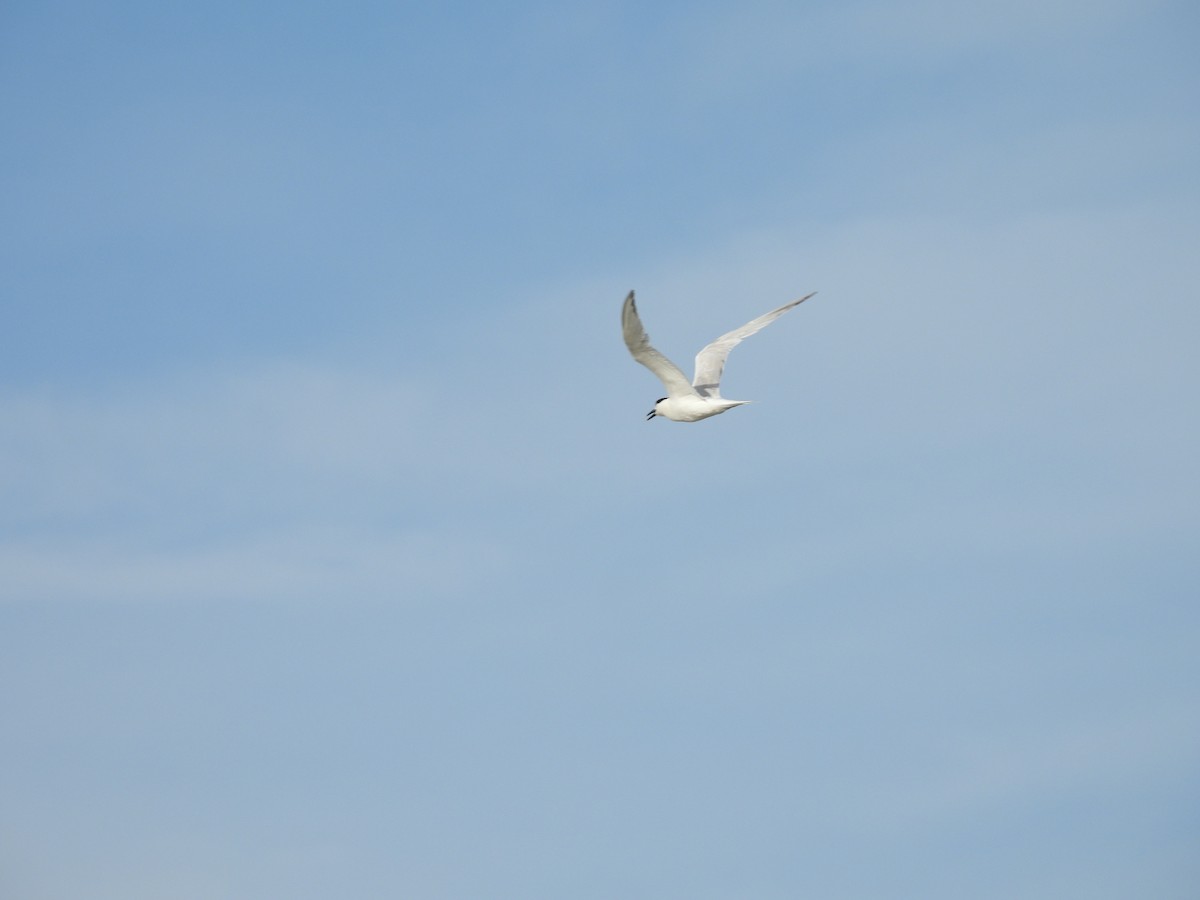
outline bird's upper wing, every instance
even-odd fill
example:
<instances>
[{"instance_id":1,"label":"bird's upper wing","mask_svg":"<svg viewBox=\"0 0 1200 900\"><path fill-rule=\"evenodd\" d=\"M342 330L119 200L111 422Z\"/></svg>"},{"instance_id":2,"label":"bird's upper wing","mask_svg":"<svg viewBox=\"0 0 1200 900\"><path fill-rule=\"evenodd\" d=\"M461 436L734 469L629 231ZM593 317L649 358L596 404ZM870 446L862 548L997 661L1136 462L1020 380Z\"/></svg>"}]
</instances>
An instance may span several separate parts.
<instances>
[{"instance_id":1,"label":"bird's upper wing","mask_svg":"<svg viewBox=\"0 0 1200 900\"><path fill-rule=\"evenodd\" d=\"M695 376L693 382L694 388L702 397L719 397L719 383L726 360L731 350L745 338L757 332L789 310L813 296L814 292L794 301L790 302L759 317L721 336L704 347L695 357Z\"/></svg>"},{"instance_id":2,"label":"bird's upper wing","mask_svg":"<svg viewBox=\"0 0 1200 900\"><path fill-rule=\"evenodd\" d=\"M652 371L662 382L666 388L670 397L693 396L697 393L689 383L685 374L673 363L655 349L651 344L638 315L635 302L634 292L631 291L625 300L622 312L622 330L625 343L634 359Z\"/></svg>"}]
</instances>

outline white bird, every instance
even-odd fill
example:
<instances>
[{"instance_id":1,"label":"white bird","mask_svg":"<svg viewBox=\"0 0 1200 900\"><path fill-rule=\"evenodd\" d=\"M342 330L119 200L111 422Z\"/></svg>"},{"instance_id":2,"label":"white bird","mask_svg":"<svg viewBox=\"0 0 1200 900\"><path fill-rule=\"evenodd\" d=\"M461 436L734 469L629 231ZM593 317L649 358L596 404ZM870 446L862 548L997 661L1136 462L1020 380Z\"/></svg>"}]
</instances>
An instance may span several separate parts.
<instances>
[{"instance_id":1,"label":"white bird","mask_svg":"<svg viewBox=\"0 0 1200 900\"><path fill-rule=\"evenodd\" d=\"M638 315L634 292L630 291L624 302L622 313L622 326L624 341L634 359L652 371L661 380L669 395L658 400L647 416L647 420L660 416L679 422L693 422L722 413L729 409L752 401L722 399L719 392L719 383L727 357L732 349L747 337L754 334L791 309L813 296L815 292L777 308L718 338L700 350L695 359L695 376L690 385L684 372L653 347Z\"/></svg>"}]
</instances>

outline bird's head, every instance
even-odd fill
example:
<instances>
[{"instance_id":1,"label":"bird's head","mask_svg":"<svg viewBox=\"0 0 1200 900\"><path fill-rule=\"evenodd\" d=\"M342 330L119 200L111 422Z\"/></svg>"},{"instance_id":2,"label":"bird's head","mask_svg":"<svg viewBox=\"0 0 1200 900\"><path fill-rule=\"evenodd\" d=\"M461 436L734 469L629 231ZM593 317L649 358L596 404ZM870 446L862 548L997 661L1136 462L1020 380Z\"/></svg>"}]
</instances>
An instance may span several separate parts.
<instances>
[{"instance_id":1,"label":"bird's head","mask_svg":"<svg viewBox=\"0 0 1200 900\"><path fill-rule=\"evenodd\" d=\"M647 414L646 419L648 421L658 415L658 409L661 404L669 398L663 397L656 401L654 408Z\"/></svg>"}]
</instances>

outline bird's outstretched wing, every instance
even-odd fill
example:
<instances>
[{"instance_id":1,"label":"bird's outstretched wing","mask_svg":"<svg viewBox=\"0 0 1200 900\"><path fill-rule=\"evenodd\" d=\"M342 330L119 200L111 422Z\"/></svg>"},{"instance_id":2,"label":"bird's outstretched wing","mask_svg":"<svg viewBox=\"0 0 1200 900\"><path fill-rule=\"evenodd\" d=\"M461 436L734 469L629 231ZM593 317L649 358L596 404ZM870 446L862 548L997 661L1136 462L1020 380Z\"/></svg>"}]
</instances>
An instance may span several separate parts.
<instances>
[{"instance_id":1,"label":"bird's outstretched wing","mask_svg":"<svg viewBox=\"0 0 1200 900\"><path fill-rule=\"evenodd\" d=\"M671 398L686 396L694 396L696 392L688 381L686 375L673 363L652 346L641 322L636 307L634 293L631 291L625 300L622 312L622 330L625 343L634 359L652 371L662 382Z\"/></svg>"},{"instance_id":2,"label":"bird's outstretched wing","mask_svg":"<svg viewBox=\"0 0 1200 900\"><path fill-rule=\"evenodd\" d=\"M747 337L754 334L791 309L813 296L815 291L795 301L790 302L759 317L719 337L704 347L695 357L695 374L693 385L696 392L705 397L720 397L719 384L723 369L730 351Z\"/></svg>"}]
</instances>

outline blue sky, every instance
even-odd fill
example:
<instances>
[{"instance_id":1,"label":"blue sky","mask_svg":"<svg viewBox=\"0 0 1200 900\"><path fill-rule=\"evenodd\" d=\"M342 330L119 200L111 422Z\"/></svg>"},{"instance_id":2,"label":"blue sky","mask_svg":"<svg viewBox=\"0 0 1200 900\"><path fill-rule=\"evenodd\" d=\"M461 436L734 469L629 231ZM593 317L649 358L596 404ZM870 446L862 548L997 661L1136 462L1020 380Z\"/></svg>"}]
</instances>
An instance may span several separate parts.
<instances>
[{"instance_id":1,"label":"blue sky","mask_svg":"<svg viewBox=\"0 0 1200 900\"><path fill-rule=\"evenodd\" d=\"M1198 456L1199 16L1183 2L909 3L254 4L8 3L1 15L0 299L0 893L16 898L620 897L757 898L1191 898L1200 877ZM724 381L730 395L760 401L694 426L642 419L661 389L620 343L619 304L632 288L655 344L682 364L718 333L814 289L819 295L735 351Z\"/></svg>"}]
</instances>

